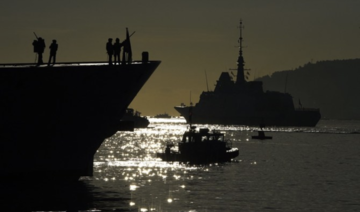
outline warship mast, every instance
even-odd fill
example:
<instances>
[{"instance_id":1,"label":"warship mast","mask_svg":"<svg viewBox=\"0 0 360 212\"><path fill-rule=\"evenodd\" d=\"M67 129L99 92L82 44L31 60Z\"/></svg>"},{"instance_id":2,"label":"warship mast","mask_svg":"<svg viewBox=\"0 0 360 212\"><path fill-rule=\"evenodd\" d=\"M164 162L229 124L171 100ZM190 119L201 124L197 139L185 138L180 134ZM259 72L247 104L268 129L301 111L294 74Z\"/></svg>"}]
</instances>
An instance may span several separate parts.
<instances>
[{"instance_id":1,"label":"warship mast","mask_svg":"<svg viewBox=\"0 0 360 212\"><path fill-rule=\"evenodd\" d=\"M242 20L240 20L240 27L239 25L240 31L240 37L238 41L239 43L239 56L237 62L237 74L236 85L241 85L245 83L244 68L244 61L242 53L242 39L243 41L242 35L242 31L243 27L242 24Z\"/></svg>"}]
</instances>

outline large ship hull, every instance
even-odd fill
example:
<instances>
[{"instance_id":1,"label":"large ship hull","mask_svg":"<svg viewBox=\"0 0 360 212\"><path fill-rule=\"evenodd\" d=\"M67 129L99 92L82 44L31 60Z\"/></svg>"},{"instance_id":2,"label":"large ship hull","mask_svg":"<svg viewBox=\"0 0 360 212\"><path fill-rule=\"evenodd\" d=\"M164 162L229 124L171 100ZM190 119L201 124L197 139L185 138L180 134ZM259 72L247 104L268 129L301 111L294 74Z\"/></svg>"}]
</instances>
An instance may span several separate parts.
<instances>
[{"instance_id":1,"label":"large ship hull","mask_svg":"<svg viewBox=\"0 0 360 212\"><path fill-rule=\"evenodd\" d=\"M321 117L319 110L315 109L297 109L292 111L276 112L256 112L252 114L251 112L239 113L230 113L226 109L222 110L212 110L210 113L209 111L204 114L205 108L201 108L186 106L176 106L175 109L186 119L187 123L200 124L210 124L233 125L260 126L258 125L262 124L266 124L266 126L302 126L311 127L316 126Z\"/></svg>"},{"instance_id":2,"label":"large ship hull","mask_svg":"<svg viewBox=\"0 0 360 212\"><path fill-rule=\"evenodd\" d=\"M63 178L77 179L81 176L92 176L93 164L93 156L106 137L110 137L119 130L119 122L130 103L160 63L160 61L150 61L148 62L133 62L132 64L111 66L104 63L79 63L57 64L52 67L36 67L25 64L9 65L0 65L0 162L1 166L0 177L21 178L38 178L42 179Z\"/></svg>"}]
</instances>

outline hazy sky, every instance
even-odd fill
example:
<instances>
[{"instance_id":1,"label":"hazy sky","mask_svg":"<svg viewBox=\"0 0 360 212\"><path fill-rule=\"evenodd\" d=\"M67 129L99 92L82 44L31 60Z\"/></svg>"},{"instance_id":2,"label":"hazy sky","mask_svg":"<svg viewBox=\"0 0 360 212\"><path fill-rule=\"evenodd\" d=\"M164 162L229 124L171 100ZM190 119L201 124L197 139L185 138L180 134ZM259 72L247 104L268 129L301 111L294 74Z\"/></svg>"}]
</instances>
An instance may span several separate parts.
<instances>
[{"instance_id":1,"label":"hazy sky","mask_svg":"<svg viewBox=\"0 0 360 212\"><path fill-rule=\"evenodd\" d=\"M136 31L132 38L133 55L134 59L141 59L141 51L148 51L152 60L162 60L162 63L134 100L131 106L145 115L153 115L166 112L172 115L179 115L172 107L183 102L189 104L191 91L193 103L197 102L202 91L207 89L205 75L206 70L211 91L221 72L235 67L238 54L237 42L239 35L238 22L241 18L245 27L243 32L244 42L244 56L246 68L251 69L251 79L278 71L293 69L311 61L359 58L360 30L360 0L234 0L185 0L181 1L163 0L74 0L53 1L37 0L2 0L0 4L1 11L0 16L0 63L34 62L35 56L32 50L33 32L45 39L48 47L52 39L57 39L59 46L57 57L58 62L79 61L105 61L107 57L105 47L108 37L125 39L125 27L129 28L130 32ZM49 54L48 48L43 56L47 62Z\"/></svg>"}]
</instances>

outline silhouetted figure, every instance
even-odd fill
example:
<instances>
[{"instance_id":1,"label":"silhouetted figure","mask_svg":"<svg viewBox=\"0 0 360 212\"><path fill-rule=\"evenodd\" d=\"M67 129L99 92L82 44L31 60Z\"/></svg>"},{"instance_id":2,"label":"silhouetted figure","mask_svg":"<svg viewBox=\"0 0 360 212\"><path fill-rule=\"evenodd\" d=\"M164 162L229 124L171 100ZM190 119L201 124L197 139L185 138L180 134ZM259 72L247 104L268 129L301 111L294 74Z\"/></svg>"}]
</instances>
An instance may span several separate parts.
<instances>
[{"instance_id":1,"label":"silhouetted figure","mask_svg":"<svg viewBox=\"0 0 360 212\"><path fill-rule=\"evenodd\" d=\"M34 48L34 52L38 54L38 60L37 64L38 66L42 64L43 64L43 57L42 55L44 51L46 46L45 44L45 40L40 37L36 40L34 40L32 44L33 44Z\"/></svg>"},{"instance_id":2,"label":"silhouetted figure","mask_svg":"<svg viewBox=\"0 0 360 212\"><path fill-rule=\"evenodd\" d=\"M48 66L50 66L51 59L53 60L52 64L54 65L56 61L56 53L58 49L58 45L56 40L53 40L53 41L49 48L50 50L50 58L49 56Z\"/></svg>"},{"instance_id":3,"label":"silhouetted figure","mask_svg":"<svg viewBox=\"0 0 360 212\"><path fill-rule=\"evenodd\" d=\"M168 144L165 149L165 154L168 155L171 153L170 148L170 147Z\"/></svg>"},{"instance_id":4,"label":"silhouetted figure","mask_svg":"<svg viewBox=\"0 0 360 212\"><path fill-rule=\"evenodd\" d=\"M116 41L113 46L114 50L114 63L116 66L117 61L120 66L120 57L122 44L120 43L120 39L118 38L116 38Z\"/></svg>"},{"instance_id":5,"label":"silhouetted figure","mask_svg":"<svg viewBox=\"0 0 360 212\"><path fill-rule=\"evenodd\" d=\"M34 40L32 44L33 46L33 52L36 53L38 52L38 43L37 45L38 41L36 40Z\"/></svg>"},{"instance_id":6,"label":"silhouetted figure","mask_svg":"<svg viewBox=\"0 0 360 212\"><path fill-rule=\"evenodd\" d=\"M106 48L109 59L109 65L112 65L112 58L114 51L113 47L112 40L113 39L109 38L107 44L106 43Z\"/></svg>"},{"instance_id":7,"label":"silhouetted figure","mask_svg":"<svg viewBox=\"0 0 360 212\"><path fill-rule=\"evenodd\" d=\"M130 64L132 61L132 53L130 41L130 37L128 32L128 28L126 28L126 40L122 42L123 50L122 64L126 64L126 62Z\"/></svg>"}]
</instances>

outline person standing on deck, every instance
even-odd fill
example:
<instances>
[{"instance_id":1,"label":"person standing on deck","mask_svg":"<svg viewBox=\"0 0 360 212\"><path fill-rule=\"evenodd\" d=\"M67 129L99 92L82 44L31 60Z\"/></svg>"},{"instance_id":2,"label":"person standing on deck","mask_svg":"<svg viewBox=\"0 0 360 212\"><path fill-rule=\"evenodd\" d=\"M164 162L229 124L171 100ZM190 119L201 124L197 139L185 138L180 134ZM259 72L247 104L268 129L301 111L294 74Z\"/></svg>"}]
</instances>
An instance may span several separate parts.
<instances>
[{"instance_id":1,"label":"person standing on deck","mask_svg":"<svg viewBox=\"0 0 360 212\"><path fill-rule=\"evenodd\" d=\"M43 65L43 57L42 55L45 49L45 43L44 39L43 39L40 37L38 37L37 40L33 40L35 41L31 44L34 46L34 52L38 54L38 59L37 66L41 65L42 63Z\"/></svg>"},{"instance_id":2,"label":"person standing on deck","mask_svg":"<svg viewBox=\"0 0 360 212\"><path fill-rule=\"evenodd\" d=\"M112 65L112 57L114 52L113 43L112 45L112 40L113 39L109 38L107 44L106 43L106 48L109 59L109 65Z\"/></svg>"},{"instance_id":3,"label":"person standing on deck","mask_svg":"<svg viewBox=\"0 0 360 212\"><path fill-rule=\"evenodd\" d=\"M57 41L55 40L53 40L53 41L49 48L50 48L50 55L48 63L48 66L50 66L51 59L53 60L52 64L54 65L56 61L56 54L58 47Z\"/></svg>"},{"instance_id":4,"label":"person standing on deck","mask_svg":"<svg viewBox=\"0 0 360 212\"><path fill-rule=\"evenodd\" d=\"M122 44L121 46L120 39L118 38L116 38L116 41L113 46L114 50L114 63L116 66L117 61L120 66L120 61L121 63L120 58L121 50Z\"/></svg>"}]
</instances>

